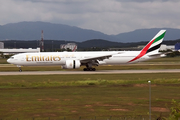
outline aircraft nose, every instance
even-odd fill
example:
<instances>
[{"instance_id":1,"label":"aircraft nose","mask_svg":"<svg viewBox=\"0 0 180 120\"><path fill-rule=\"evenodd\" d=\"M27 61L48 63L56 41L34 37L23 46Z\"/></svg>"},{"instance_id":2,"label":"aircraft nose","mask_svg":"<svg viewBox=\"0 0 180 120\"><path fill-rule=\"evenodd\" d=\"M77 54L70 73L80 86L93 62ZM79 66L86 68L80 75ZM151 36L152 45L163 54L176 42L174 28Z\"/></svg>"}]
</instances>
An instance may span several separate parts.
<instances>
[{"instance_id":1,"label":"aircraft nose","mask_svg":"<svg viewBox=\"0 0 180 120\"><path fill-rule=\"evenodd\" d=\"M7 59L7 62L10 63L10 59Z\"/></svg>"},{"instance_id":2,"label":"aircraft nose","mask_svg":"<svg viewBox=\"0 0 180 120\"><path fill-rule=\"evenodd\" d=\"M8 63L13 64L12 60L9 58L7 61Z\"/></svg>"}]
</instances>

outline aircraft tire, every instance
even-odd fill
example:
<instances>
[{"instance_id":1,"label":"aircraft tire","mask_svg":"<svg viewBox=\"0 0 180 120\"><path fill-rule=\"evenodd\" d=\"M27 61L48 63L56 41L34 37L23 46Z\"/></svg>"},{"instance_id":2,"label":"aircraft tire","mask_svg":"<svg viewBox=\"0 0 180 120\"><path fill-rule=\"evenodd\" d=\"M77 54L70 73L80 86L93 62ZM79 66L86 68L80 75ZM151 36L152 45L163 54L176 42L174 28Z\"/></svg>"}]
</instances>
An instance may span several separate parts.
<instances>
[{"instance_id":1,"label":"aircraft tire","mask_svg":"<svg viewBox=\"0 0 180 120\"><path fill-rule=\"evenodd\" d=\"M85 68L82 70L87 71L96 71L96 69L94 68Z\"/></svg>"}]
</instances>

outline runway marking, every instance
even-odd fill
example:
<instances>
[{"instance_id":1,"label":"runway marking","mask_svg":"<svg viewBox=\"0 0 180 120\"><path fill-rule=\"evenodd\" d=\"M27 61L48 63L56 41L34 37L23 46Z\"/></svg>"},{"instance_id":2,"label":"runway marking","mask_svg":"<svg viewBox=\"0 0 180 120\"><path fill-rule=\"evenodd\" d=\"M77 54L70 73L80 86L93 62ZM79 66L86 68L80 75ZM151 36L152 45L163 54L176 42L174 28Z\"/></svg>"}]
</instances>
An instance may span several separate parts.
<instances>
[{"instance_id":1,"label":"runway marking","mask_svg":"<svg viewBox=\"0 0 180 120\"><path fill-rule=\"evenodd\" d=\"M135 73L133 74L144 73L180 73L180 69L162 69L160 70L105 70L89 71L29 71L17 72L19 71L15 72L0 72L0 75L50 75L57 74L55 75L62 74L130 74Z\"/></svg>"}]
</instances>

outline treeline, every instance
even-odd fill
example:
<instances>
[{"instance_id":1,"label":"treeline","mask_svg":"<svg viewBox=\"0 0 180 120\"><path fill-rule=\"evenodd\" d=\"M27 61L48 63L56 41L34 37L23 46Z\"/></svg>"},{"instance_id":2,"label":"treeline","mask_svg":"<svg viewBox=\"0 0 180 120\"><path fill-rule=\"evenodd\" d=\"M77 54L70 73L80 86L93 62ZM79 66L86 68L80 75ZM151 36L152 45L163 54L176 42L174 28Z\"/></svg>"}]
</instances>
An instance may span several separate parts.
<instances>
[{"instance_id":1,"label":"treeline","mask_svg":"<svg viewBox=\"0 0 180 120\"><path fill-rule=\"evenodd\" d=\"M136 47L141 45L145 45L149 42L141 42L127 43L113 42L105 40L99 39L92 39L94 40L89 40L82 42L67 41L63 40L44 40L44 47L45 51L53 51L58 50L60 49L60 45L63 44L72 43L76 43L78 47L78 50L87 51L93 51L106 50L110 48L119 48ZM38 40L31 40L27 41L17 40L4 40L4 47L7 48L35 48L40 47L40 41ZM180 42L180 39L176 40L169 40L163 41L163 44L170 45L174 45L179 42Z\"/></svg>"}]
</instances>

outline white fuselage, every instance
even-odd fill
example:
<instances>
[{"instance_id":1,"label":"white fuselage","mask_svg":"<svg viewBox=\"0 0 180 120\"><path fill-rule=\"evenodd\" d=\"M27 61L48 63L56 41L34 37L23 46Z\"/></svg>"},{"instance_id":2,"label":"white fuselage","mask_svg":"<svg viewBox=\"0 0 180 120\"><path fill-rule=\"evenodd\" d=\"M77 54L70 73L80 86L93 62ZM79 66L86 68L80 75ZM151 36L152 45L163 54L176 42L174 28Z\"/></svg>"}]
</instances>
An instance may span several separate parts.
<instances>
[{"instance_id":1,"label":"white fuselage","mask_svg":"<svg viewBox=\"0 0 180 120\"><path fill-rule=\"evenodd\" d=\"M15 55L7 60L9 63L21 66L39 66L44 65L42 66L51 65L65 65L67 60L77 60L81 61L82 60L96 57L104 55L104 56L108 54L112 54L112 56L106 59L100 60L98 60L98 61L100 65L105 64L109 65L118 64L123 64L134 63L143 61L155 58L156 57L150 57L146 55L134 61L130 62L128 61L130 61L136 57L140 52L141 51L106 51L108 52L103 51L101 52L49 52L31 53L23 53Z\"/></svg>"}]
</instances>

